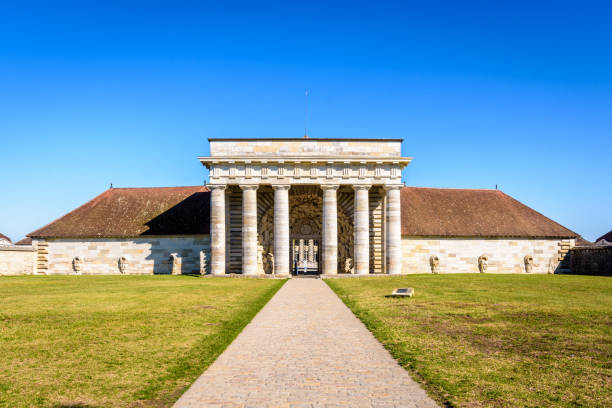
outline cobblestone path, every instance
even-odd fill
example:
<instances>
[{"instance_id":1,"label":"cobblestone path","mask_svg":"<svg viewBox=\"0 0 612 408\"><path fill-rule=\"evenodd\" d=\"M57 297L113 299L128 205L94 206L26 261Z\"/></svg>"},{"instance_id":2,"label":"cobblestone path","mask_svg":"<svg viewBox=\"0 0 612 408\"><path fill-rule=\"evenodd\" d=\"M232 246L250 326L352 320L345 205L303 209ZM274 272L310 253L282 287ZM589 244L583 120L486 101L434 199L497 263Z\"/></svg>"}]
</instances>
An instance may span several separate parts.
<instances>
[{"instance_id":1,"label":"cobblestone path","mask_svg":"<svg viewBox=\"0 0 612 408\"><path fill-rule=\"evenodd\" d=\"M174 407L397 407L438 407L397 363L383 347L321 279L290 279L279 291L217 360L208 368L179 400Z\"/></svg>"}]
</instances>

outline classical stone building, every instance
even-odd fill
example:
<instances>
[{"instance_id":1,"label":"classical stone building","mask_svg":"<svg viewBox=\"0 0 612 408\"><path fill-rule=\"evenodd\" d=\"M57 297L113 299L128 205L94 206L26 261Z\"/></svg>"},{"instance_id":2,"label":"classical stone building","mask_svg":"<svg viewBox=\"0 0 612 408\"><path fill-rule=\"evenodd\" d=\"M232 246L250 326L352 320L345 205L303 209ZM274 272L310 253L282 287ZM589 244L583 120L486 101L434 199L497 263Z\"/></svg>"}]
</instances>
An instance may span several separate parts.
<instances>
[{"instance_id":1,"label":"classical stone building","mask_svg":"<svg viewBox=\"0 0 612 408\"><path fill-rule=\"evenodd\" d=\"M210 184L205 187L111 189L63 217L29 235L37 249L37 273L194 273L262 275L321 274L325 275L477 272L496 273L549 273L567 271L566 253L575 243L576 234L497 190L466 190L405 187L401 184L401 171L412 159L401 155L401 139L293 139L210 139L210 156L198 158L209 170Z\"/></svg>"},{"instance_id":2,"label":"classical stone building","mask_svg":"<svg viewBox=\"0 0 612 408\"><path fill-rule=\"evenodd\" d=\"M211 272L215 275L241 271L248 275L271 272L285 276L291 272L320 273L334 275L344 268L357 274L382 273L400 274L402 261L400 203L401 171L412 159L401 156L401 139L360 140L354 139L244 139L211 139L210 144L211 157L201 157L200 161L210 169L211 209Z\"/></svg>"}]
</instances>

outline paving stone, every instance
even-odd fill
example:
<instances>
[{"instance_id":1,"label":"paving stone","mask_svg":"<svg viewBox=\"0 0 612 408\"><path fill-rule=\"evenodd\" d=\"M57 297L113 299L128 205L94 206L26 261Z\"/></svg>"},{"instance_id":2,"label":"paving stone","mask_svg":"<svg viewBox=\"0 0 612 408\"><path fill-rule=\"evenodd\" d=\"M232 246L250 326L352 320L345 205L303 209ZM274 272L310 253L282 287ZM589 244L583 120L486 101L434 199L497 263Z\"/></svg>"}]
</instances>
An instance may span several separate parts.
<instances>
[{"instance_id":1,"label":"paving stone","mask_svg":"<svg viewBox=\"0 0 612 408\"><path fill-rule=\"evenodd\" d=\"M234 341L174 405L178 408L205 407L385 407L428 408L437 406L340 300L321 279L290 279Z\"/></svg>"}]
</instances>

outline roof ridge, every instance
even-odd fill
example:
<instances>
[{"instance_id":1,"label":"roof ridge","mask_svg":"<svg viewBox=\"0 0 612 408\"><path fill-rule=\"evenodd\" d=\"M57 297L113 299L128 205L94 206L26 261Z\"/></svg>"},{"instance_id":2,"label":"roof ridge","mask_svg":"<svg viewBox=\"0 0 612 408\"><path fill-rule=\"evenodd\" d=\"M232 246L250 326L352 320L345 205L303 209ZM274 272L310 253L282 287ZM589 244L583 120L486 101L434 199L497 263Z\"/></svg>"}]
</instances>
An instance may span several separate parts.
<instances>
[{"instance_id":1,"label":"roof ridge","mask_svg":"<svg viewBox=\"0 0 612 408\"><path fill-rule=\"evenodd\" d=\"M523 206L536 213L546 219L566 230L576 235L576 236L580 236L575 231L571 230L568 228L548 217L540 212L520 201L511 196L510 195L500 191L503 195Z\"/></svg>"},{"instance_id":2,"label":"roof ridge","mask_svg":"<svg viewBox=\"0 0 612 408\"><path fill-rule=\"evenodd\" d=\"M403 188L423 189L426 190L447 190L468 191L480 191L495 192L499 192L503 193L503 191L498 189L494 189L472 188L455 188L435 187L431 187L409 186L404 186Z\"/></svg>"},{"instance_id":3,"label":"roof ridge","mask_svg":"<svg viewBox=\"0 0 612 408\"><path fill-rule=\"evenodd\" d=\"M202 185L194 185L190 186L172 186L150 187L113 187L107 190L128 190L147 189L160 189L181 188L203 188L201 187L207 188L206 186Z\"/></svg>"}]
</instances>

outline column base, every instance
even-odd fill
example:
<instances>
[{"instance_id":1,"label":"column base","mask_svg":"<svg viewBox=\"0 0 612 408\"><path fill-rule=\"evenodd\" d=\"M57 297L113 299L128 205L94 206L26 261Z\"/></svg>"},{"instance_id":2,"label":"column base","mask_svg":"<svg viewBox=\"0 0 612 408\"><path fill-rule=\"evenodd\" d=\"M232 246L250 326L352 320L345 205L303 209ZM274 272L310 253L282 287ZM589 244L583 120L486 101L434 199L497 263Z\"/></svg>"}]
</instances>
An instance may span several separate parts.
<instances>
[{"instance_id":1,"label":"column base","mask_svg":"<svg viewBox=\"0 0 612 408\"><path fill-rule=\"evenodd\" d=\"M230 273L231 274L216 275L208 274L200 276L207 278L238 278L261 279L285 279L290 277L290 275L286 275L264 274L254 274L248 275L244 274Z\"/></svg>"},{"instance_id":2,"label":"column base","mask_svg":"<svg viewBox=\"0 0 612 408\"><path fill-rule=\"evenodd\" d=\"M367 277L386 277L391 276L391 275L383 273L372 273L370 274L360 274L362 275L356 274L324 274L318 275L322 278L327 279L332 279L336 278L341 279L347 278L346 279L356 278ZM392 275L395 276L397 275Z\"/></svg>"}]
</instances>

